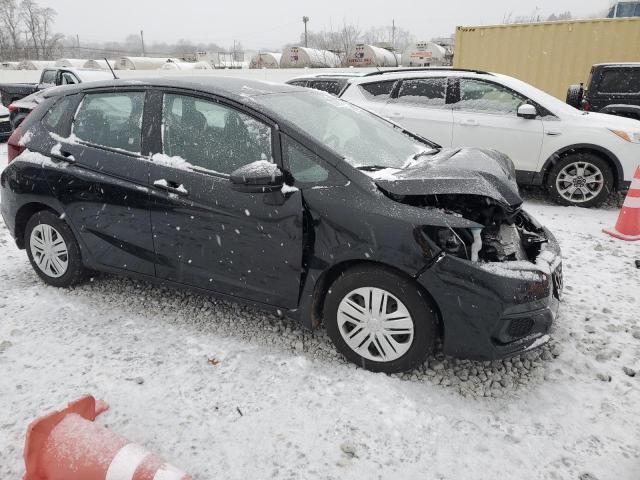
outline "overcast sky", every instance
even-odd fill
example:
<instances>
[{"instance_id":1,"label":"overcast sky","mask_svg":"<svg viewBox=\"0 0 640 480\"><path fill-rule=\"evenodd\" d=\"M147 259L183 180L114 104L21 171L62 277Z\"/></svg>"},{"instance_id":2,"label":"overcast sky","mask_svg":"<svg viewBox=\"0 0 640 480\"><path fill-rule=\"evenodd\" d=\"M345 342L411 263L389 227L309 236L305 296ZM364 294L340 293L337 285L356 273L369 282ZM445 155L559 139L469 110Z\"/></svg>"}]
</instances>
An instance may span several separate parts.
<instances>
[{"instance_id":1,"label":"overcast sky","mask_svg":"<svg viewBox=\"0 0 640 480\"><path fill-rule=\"evenodd\" d=\"M513 16L530 15L536 10L543 16L568 10L576 17L593 14L604 9L610 4L611 0L540 0L536 2L501 0L467 1L457 0L432 1L406 0L325 0L306 2L289 0L257 1L173 0L39 0L39 4L52 7L57 11L56 30L67 35L80 35L80 41L122 40L126 35L144 30L146 43L186 39L196 42L214 42L224 46L232 45L234 40L241 41L245 48L281 47L285 43L297 41L302 30L302 15L310 17L309 30L335 29L344 22L356 25L363 31L373 26L390 25L393 17L398 26L410 31L420 40L453 33L456 25L501 24L504 15L512 12Z\"/></svg>"}]
</instances>

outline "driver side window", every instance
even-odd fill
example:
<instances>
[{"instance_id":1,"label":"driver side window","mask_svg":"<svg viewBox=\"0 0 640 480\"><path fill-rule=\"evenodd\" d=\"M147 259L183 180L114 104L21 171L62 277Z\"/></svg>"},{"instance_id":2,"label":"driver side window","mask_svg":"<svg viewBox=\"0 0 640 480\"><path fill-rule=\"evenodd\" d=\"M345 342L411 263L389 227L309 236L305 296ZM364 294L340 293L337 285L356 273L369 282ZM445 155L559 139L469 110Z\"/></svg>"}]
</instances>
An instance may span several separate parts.
<instances>
[{"instance_id":1,"label":"driver side window","mask_svg":"<svg viewBox=\"0 0 640 480\"><path fill-rule=\"evenodd\" d=\"M468 111L483 113L503 115L516 115L517 109L520 104L526 102L526 98L501 85L474 79L462 78L460 81L460 100L452 106L455 110Z\"/></svg>"},{"instance_id":2,"label":"driver side window","mask_svg":"<svg viewBox=\"0 0 640 480\"><path fill-rule=\"evenodd\" d=\"M194 166L217 173L230 174L240 167L261 160L272 160L271 127L239 111L216 102L183 95L165 94L163 101L163 116L162 127L163 153L173 157L179 157Z\"/></svg>"}]
</instances>

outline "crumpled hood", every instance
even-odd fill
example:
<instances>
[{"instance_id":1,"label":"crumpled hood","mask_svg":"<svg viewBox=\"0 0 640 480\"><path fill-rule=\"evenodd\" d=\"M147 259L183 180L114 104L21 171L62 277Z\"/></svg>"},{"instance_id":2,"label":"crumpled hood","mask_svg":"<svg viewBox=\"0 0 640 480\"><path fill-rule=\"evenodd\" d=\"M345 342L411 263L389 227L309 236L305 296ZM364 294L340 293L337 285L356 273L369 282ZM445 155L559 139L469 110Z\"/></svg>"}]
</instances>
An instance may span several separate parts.
<instances>
[{"instance_id":1,"label":"crumpled hood","mask_svg":"<svg viewBox=\"0 0 640 480\"><path fill-rule=\"evenodd\" d=\"M515 177L515 169L509 157L497 151L473 148L447 148L433 155L420 157L403 169L392 172L372 172L371 176L379 187L394 195L430 195L463 194L484 196L511 207L519 206L522 202Z\"/></svg>"}]
</instances>

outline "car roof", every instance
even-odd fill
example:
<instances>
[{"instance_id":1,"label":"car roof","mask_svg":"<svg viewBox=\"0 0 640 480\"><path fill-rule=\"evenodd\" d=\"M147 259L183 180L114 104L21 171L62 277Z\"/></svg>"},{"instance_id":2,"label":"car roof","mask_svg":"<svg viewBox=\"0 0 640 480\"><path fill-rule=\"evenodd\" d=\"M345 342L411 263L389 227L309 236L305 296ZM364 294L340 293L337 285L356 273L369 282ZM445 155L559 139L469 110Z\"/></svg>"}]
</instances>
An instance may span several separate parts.
<instances>
[{"instance_id":1,"label":"car roof","mask_svg":"<svg viewBox=\"0 0 640 480\"><path fill-rule=\"evenodd\" d=\"M368 73L365 72L337 72L333 73L319 73L307 74L303 75L287 80L287 82L300 80L317 79L329 79L327 80L336 79L341 79L356 78L364 76Z\"/></svg>"},{"instance_id":2,"label":"car roof","mask_svg":"<svg viewBox=\"0 0 640 480\"><path fill-rule=\"evenodd\" d=\"M224 96L241 102L247 98L274 93L285 93L295 91L307 91L302 87L298 87L281 83L276 83L232 77L223 77L208 75L185 75L175 76L164 76L124 79L116 79L59 87L50 90L45 96L68 94L98 89L125 87L144 87L181 88Z\"/></svg>"},{"instance_id":3,"label":"car roof","mask_svg":"<svg viewBox=\"0 0 640 480\"><path fill-rule=\"evenodd\" d=\"M600 68L613 67L621 67L640 68L640 62L619 62L617 63L602 63L594 64L593 67L597 68L602 67Z\"/></svg>"}]
</instances>

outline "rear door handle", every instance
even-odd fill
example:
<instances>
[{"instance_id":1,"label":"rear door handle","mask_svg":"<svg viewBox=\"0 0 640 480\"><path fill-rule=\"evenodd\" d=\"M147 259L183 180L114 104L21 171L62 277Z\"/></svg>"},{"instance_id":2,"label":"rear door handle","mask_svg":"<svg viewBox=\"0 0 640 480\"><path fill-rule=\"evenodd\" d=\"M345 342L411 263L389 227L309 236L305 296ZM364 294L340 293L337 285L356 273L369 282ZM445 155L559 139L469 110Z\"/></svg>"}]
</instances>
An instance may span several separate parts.
<instances>
[{"instance_id":1,"label":"rear door handle","mask_svg":"<svg viewBox=\"0 0 640 480\"><path fill-rule=\"evenodd\" d=\"M183 184L178 184L177 182L169 181L165 179L158 179L153 182L154 186L160 189L173 193L180 195L185 196L189 194L188 190L185 188Z\"/></svg>"},{"instance_id":2,"label":"rear door handle","mask_svg":"<svg viewBox=\"0 0 640 480\"><path fill-rule=\"evenodd\" d=\"M50 156L54 161L59 162L59 161L69 163L75 163L76 161L72 154L68 152L63 150L59 150L59 151L55 153L53 152L50 153Z\"/></svg>"}]
</instances>

